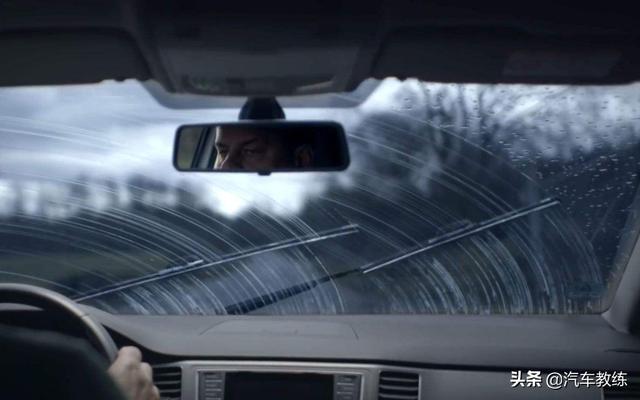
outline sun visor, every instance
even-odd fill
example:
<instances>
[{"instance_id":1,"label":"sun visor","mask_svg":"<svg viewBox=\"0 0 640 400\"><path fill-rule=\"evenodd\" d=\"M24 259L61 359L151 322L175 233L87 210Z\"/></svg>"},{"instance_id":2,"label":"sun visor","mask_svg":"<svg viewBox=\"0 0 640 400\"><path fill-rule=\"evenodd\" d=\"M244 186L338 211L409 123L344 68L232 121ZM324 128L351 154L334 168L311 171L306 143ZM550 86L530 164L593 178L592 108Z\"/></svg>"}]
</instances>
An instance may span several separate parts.
<instances>
[{"instance_id":1,"label":"sun visor","mask_svg":"<svg viewBox=\"0 0 640 400\"><path fill-rule=\"evenodd\" d=\"M147 65L134 40L122 31L106 29L86 30L51 31L46 30L28 31L17 31L0 34L0 48L4 57L0 66L0 86L44 85L91 83L109 79L119 79L134 78L145 81L150 75Z\"/></svg>"},{"instance_id":2,"label":"sun visor","mask_svg":"<svg viewBox=\"0 0 640 400\"><path fill-rule=\"evenodd\" d=\"M377 78L392 76L403 78L415 77L425 81L475 83L596 84L612 84L636 81L640 75L638 38L626 36L551 36L527 34L514 30L492 30L488 28L468 29L433 29L396 31L386 36L381 45L372 69L372 75Z\"/></svg>"}]
</instances>

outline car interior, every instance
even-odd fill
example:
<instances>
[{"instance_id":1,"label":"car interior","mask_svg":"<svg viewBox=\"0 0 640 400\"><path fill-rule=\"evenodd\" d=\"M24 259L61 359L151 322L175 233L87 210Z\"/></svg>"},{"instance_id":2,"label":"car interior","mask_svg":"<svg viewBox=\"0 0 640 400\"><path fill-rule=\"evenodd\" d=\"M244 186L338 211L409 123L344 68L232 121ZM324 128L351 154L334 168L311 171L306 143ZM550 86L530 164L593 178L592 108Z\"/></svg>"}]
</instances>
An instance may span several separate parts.
<instances>
[{"instance_id":1,"label":"car interior","mask_svg":"<svg viewBox=\"0 0 640 400\"><path fill-rule=\"evenodd\" d=\"M640 26L633 5L618 0L604 3L401 0L223 1L55 1L0 1L0 141L0 324L6 329L27 329L58 337L61 348L70 344L90 358L86 382L93 382L122 346L137 346L152 369L162 400L304 399L333 400L578 399L640 399L640 205L636 137L640 137ZM490 155L498 140L511 143L505 151L514 151L526 128L499 128L472 113L426 119L414 113L456 106L441 93L480 93L469 110L508 98L490 111L509 121L526 121L538 138L557 111L592 104L566 114L568 122L549 129L539 154L547 170L526 170L531 153L508 160ZM592 147L606 155L544 149L588 127L616 144ZM91 170L127 176L126 193L117 179L100 181L105 194L89 206L81 199L91 197ZM24 367L3 362L1 381L37 386ZM115 394L98 383L87 386L86 398L112 399ZM109 118L132 127L125 133L98 125ZM605 373L617 375L617 383L584 380ZM371 117L383 104L391 104L385 117ZM37 362L64 370L50 356ZM516 381L538 371L542 381ZM78 148L84 159L72 159L65 151ZM571 180L585 164L594 172ZM188 200L186 194L206 192L210 197ZM98 155L106 149L119 149L118 157ZM42 380L41 389L68 382ZM489 199L473 208L467 197ZM424 139L419 136L436 130L445 134ZM472 136L475 122L486 136ZM437 159L445 172L431 173ZM97 119L73 126L78 117ZM585 202L602 187L602 197ZM404 96L416 87L421 97ZM565 380L552 388L553 375Z\"/></svg>"}]
</instances>

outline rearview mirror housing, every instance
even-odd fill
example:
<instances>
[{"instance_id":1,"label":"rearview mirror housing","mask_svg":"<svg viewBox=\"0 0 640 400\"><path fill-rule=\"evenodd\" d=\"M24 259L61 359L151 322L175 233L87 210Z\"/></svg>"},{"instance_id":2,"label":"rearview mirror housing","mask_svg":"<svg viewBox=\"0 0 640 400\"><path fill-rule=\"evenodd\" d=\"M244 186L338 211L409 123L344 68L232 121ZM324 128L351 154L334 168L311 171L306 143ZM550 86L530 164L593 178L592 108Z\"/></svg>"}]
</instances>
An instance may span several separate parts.
<instances>
[{"instance_id":1,"label":"rearview mirror housing","mask_svg":"<svg viewBox=\"0 0 640 400\"><path fill-rule=\"evenodd\" d=\"M178 128L175 140L173 162L176 169L180 171L207 172L249 172L267 175L273 172L337 171L346 170L350 161L345 132L339 123L327 121L239 121L241 122L185 125Z\"/></svg>"}]
</instances>

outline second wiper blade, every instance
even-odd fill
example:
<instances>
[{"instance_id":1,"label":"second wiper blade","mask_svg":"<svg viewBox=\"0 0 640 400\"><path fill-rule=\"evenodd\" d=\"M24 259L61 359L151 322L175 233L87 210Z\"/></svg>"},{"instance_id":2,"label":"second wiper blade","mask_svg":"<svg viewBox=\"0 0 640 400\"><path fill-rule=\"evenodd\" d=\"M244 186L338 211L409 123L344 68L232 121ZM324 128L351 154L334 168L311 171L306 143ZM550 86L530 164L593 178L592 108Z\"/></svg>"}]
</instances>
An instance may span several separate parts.
<instances>
[{"instance_id":1,"label":"second wiper blade","mask_svg":"<svg viewBox=\"0 0 640 400\"><path fill-rule=\"evenodd\" d=\"M481 232L491 228L548 208L556 206L560 204L559 200L547 198L536 204L515 210L481 222L468 225L450 232L447 232L439 236L429 239L426 245L379 262L368 264L360 269L365 274L372 272L424 252L428 251L445 244L457 241L464 238Z\"/></svg>"}]
</instances>

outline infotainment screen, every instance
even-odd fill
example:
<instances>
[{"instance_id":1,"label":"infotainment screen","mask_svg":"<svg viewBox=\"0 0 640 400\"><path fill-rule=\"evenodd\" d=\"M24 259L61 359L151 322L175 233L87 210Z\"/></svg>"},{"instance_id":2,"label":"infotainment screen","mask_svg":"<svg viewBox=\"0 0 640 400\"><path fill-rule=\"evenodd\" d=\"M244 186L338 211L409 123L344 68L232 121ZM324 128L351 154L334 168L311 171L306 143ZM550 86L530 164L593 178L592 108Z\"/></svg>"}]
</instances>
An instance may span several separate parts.
<instances>
[{"instance_id":1,"label":"infotainment screen","mask_svg":"<svg viewBox=\"0 0 640 400\"><path fill-rule=\"evenodd\" d=\"M286 400L333 400L333 376L328 374L302 373L298 374L292 373L267 373L245 372L227 372L225 380L224 400L244 400L263 399Z\"/></svg>"}]
</instances>

